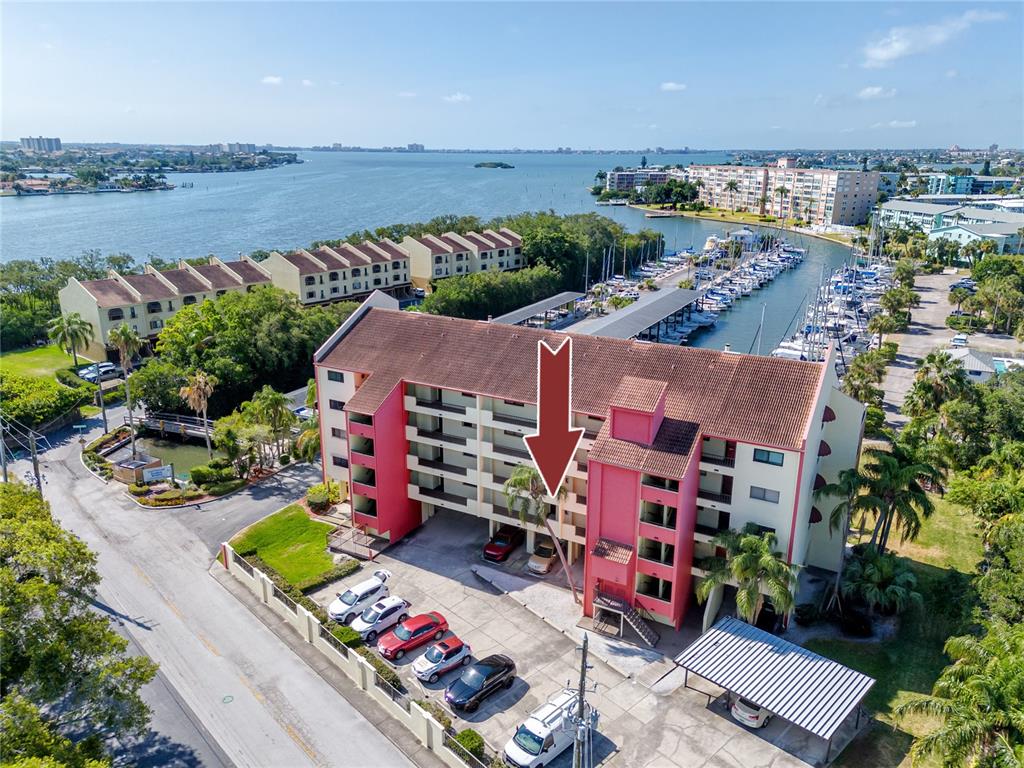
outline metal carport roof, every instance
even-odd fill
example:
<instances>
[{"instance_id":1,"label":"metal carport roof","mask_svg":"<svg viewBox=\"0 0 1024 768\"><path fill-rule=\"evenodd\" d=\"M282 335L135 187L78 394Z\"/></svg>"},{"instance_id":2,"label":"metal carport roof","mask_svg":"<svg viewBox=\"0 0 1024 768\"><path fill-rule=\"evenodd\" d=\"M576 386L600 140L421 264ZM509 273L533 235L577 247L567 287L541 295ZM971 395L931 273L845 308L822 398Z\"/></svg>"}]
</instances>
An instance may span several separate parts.
<instances>
[{"instance_id":1,"label":"metal carport roof","mask_svg":"<svg viewBox=\"0 0 1024 768\"><path fill-rule=\"evenodd\" d=\"M525 321L531 318L575 301L584 297L584 293L574 292L563 292L492 319L490 322L514 325Z\"/></svg>"},{"instance_id":2,"label":"metal carport roof","mask_svg":"<svg viewBox=\"0 0 1024 768\"><path fill-rule=\"evenodd\" d=\"M874 679L734 618L730 617L719 621L674 660L683 668L766 709L772 713L823 739L829 740L875 683Z\"/></svg>"},{"instance_id":3,"label":"metal carport roof","mask_svg":"<svg viewBox=\"0 0 1024 768\"><path fill-rule=\"evenodd\" d=\"M697 300L703 295L703 291L674 288L648 293L632 304L608 315L582 332L592 335L623 339L631 338Z\"/></svg>"}]
</instances>

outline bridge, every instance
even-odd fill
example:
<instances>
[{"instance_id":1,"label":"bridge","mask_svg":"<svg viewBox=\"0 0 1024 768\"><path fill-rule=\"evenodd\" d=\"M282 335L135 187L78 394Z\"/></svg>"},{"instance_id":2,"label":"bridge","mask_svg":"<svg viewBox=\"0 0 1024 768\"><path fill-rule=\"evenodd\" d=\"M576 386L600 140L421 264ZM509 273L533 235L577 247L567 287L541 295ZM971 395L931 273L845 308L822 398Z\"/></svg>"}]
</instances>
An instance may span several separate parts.
<instances>
[{"instance_id":1,"label":"bridge","mask_svg":"<svg viewBox=\"0 0 1024 768\"><path fill-rule=\"evenodd\" d=\"M177 414L163 413L146 413L142 418L136 419L136 423L149 429L164 434L177 434L205 439L206 429L212 434L214 426L214 420ZM125 425L129 420L125 415Z\"/></svg>"}]
</instances>

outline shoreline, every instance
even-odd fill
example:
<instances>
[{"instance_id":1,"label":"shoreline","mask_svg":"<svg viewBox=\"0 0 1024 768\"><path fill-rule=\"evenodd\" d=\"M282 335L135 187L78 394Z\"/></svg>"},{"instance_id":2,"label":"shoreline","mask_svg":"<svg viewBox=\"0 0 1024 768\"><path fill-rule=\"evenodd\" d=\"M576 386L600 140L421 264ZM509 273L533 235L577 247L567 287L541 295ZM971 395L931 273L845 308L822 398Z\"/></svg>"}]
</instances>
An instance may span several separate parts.
<instances>
[{"instance_id":1,"label":"shoreline","mask_svg":"<svg viewBox=\"0 0 1024 768\"><path fill-rule=\"evenodd\" d=\"M777 222L749 221L750 214L743 214L733 215L730 211L723 214L705 214L701 212L689 211L672 211L649 207L643 204L627 203L625 207L644 212L660 214L649 218L694 218L709 221L717 221L750 226L780 228L784 231L791 231L803 235L814 237L852 248L852 242L844 236L837 234L832 235L813 231L805 228L797 227L779 227Z\"/></svg>"}]
</instances>

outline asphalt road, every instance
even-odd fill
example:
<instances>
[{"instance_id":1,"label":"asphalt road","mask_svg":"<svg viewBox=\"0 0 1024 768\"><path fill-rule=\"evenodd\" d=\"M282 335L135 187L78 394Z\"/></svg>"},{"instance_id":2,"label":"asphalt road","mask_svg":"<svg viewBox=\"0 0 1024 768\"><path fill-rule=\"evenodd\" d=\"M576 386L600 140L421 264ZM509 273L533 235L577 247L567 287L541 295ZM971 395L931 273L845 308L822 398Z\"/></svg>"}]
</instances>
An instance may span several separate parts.
<instances>
[{"instance_id":1,"label":"asphalt road","mask_svg":"<svg viewBox=\"0 0 1024 768\"><path fill-rule=\"evenodd\" d=\"M164 510L140 508L125 496L117 484L103 484L81 465L77 438L67 433L52 440L53 447L42 456L43 492L62 525L79 535L97 555L102 582L102 609L116 616L138 650L160 663L161 675L145 692L155 709L151 742L127 747L140 749L139 764L181 765L298 766L317 765L374 766L411 766L405 755L207 573L218 544L238 529L295 499L320 473L308 466L290 468L265 486L196 509ZM9 468L20 478L31 465L22 459ZM86 440L99 435L98 419L91 419Z\"/></svg>"}]
</instances>

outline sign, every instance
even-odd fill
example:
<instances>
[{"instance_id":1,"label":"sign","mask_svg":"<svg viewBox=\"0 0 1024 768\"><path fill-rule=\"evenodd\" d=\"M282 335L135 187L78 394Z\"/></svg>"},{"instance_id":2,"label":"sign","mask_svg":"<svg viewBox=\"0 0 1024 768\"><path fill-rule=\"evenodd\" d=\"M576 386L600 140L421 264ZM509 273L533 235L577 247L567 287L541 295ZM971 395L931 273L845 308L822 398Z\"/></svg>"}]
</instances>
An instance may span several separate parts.
<instances>
[{"instance_id":1,"label":"sign","mask_svg":"<svg viewBox=\"0 0 1024 768\"><path fill-rule=\"evenodd\" d=\"M147 468L143 470L143 480L148 483L158 480L173 479L173 468L168 465L151 468Z\"/></svg>"}]
</instances>

